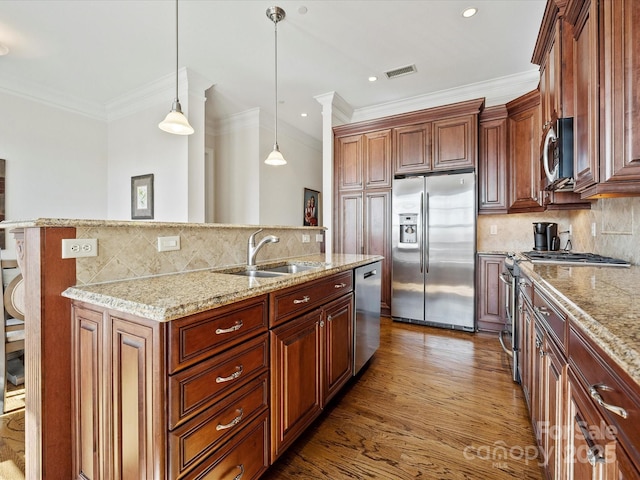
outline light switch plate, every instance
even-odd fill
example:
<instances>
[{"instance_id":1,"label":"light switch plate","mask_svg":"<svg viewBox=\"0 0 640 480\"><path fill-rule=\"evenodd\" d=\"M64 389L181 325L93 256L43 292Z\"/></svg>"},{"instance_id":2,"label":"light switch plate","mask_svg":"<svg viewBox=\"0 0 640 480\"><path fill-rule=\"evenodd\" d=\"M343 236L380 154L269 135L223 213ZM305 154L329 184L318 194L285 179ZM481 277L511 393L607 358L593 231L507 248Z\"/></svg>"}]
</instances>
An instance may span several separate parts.
<instances>
[{"instance_id":1,"label":"light switch plate","mask_svg":"<svg viewBox=\"0 0 640 480\"><path fill-rule=\"evenodd\" d=\"M310 235L308 234L302 234L302 243L309 243L310 241Z\"/></svg>"},{"instance_id":2,"label":"light switch plate","mask_svg":"<svg viewBox=\"0 0 640 480\"><path fill-rule=\"evenodd\" d=\"M167 236L165 237L157 237L157 246L158 252L173 251L180 250L180 236Z\"/></svg>"},{"instance_id":3,"label":"light switch plate","mask_svg":"<svg viewBox=\"0 0 640 480\"><path fill-rule=\"evenodd\" d=\"M322 243L324 240L324 235L322 234L316 234L316 242L318 243Z\"/></svg>"}]
</instances>

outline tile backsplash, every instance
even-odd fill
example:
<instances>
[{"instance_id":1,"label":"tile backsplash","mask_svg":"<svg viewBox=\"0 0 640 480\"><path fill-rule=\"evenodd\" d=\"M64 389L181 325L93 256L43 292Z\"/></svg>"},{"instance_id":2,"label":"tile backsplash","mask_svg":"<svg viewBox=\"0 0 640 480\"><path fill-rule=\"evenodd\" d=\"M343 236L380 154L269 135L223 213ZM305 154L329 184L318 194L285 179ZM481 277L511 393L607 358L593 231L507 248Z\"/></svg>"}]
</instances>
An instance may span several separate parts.
<instances>
[{"instance_id":1,"label":"tile backsplash","mask_svg":"<svg viewBox=\"0 0 640 480\"><path fill-rule=\"evenodd\" d=\"M640 264L640 197L598 199L593 202L591 210L552 211L535 214L484 215L478 216L478 240L477 247L479 252L502 251L527 251L533 249L533 221L557 222L561 240L561 248L566 248L567 240L571 240L572 251L590 252L624 259L635 265ZM490 234L492 225L497 230L495 235ZM571 224L572 236L567 232ZM591 233L595 227L595 238Z\"/></svg>"},{"instance_id":2,"label":"tile backsplash","mask_svg":"<svg viewBox=\"0 0 640 480\"><path fill-rule=\"evenodd\" d=\"M164 226L154 227L117 226L77 227L76 238L98 238L98 257L78 258L76 261L76 276L78 285L104 282L203 269L242 265L246 263L247 242L249 235L261 227L251 226L220 226L210 225L201 227L185 224L185 226L168 227ZM316 234L325 234L323 227L315 229L309 228L271 227L265 226L263 231L256 236L256 244L264 235L275 235L281 238L279 242L265 245L257 254L257 262L290 258L321 253L324 243L316 241ZM157 252L157 237L180 236L180 250L174 251ZM303 235L309 236L307 243L302 241Z\"/></svg>"}]
</instances>

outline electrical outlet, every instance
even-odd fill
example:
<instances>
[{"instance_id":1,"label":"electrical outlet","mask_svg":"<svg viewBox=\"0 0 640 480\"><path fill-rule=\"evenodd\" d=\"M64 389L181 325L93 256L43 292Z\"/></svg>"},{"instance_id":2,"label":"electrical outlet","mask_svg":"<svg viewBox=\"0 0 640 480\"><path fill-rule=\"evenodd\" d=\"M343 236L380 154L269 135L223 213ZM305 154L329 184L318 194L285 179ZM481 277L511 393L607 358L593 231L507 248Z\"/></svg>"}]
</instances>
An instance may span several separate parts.
<instances>
[{"instance_id":1,"label":"electrical outlet","mask_svg":"<svg viewBox=\"0 0 640 480\"><path fill-rule=\"evenodd\" d=\"M98 239L62 239L62 258L94 257L98 255Z\"/></svg>"},{"instance_id":2,"label":"electrical outlet","mask_svg":"<svg viewBox=\"0 0 640 480\"><path fill-rule=\"evenodd\" d=\"M303 234L302 237L302 243L309 243L310 241L310 235L308 234Z\"/></svg>"},{"instance_id":3,"label":"electrical outlet","mask_svg":"<svg viewBox=\"0 0 640 480\"><path fill-rule=\"evenodd\" d=\"M165 237L157 237L157 248L158 252L173 251L180 250L180 236L167 236Z\"/></svg>"},{"instance_id":4,"label":"electrical outlet","mask_svg":"<svg viewBox=\"0 0 640 480\"><path fill-rule=\"evenodd\" d=\"M591 233L592 237L596 237L597 233L596 227L596 223L594 221L591 225Z\"/></svg>"},{"instance_id":5,"label":"electrical outlet","mask_svg":"<svg viewBox=\"0 0 640 480\"><path fill-rule=\"evenodd\" d=\"M324 240L324 234L316 234L316 242L318 243L322 243Z\"/></svg>"},{"instance_id":6,"label":"electrical outlet","mask_svg":"<svg viewBox=\"0 0 640 480\"><path fill-rule=\"evenodd\" d=\"M490 234L493 235L497 235L497 225L490 225Z\"/></svg>"}]
</instances>

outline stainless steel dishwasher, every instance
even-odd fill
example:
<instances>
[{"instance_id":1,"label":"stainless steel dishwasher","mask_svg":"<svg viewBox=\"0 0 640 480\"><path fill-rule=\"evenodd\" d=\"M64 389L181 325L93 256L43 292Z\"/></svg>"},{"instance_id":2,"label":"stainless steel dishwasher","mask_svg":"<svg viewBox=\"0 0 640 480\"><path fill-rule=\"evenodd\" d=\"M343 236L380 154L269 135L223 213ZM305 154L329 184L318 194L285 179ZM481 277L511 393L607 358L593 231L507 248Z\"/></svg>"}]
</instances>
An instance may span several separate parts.
<instances>
[{"instance_id":1,"label":"stainless steel dishwasher","mask_svg":"<svg viewBox=\"0 0 640 480\"><path fill-rule=\"evenodd\" d=\"M380 346L380 315L382 262L378 261L355 269L355 302L354 341L354 376L358 373Z\"/></svg>"}]
</instances>

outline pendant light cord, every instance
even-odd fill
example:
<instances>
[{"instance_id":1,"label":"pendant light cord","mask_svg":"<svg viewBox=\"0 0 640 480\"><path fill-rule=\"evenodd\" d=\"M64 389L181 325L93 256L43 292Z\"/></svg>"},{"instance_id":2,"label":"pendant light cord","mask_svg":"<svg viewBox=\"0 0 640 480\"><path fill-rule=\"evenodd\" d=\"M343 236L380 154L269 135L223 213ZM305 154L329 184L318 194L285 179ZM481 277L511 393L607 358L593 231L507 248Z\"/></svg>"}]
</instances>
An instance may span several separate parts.
<instances>
[{"instance_id":1,"label":"pendant light cord","mask_svg":"<svg viewBox=\"0 0 640 480\"><path fill-rule=\"evenodd\" d=\"M278 22L277 19L274 23L275 27L274 33L275 43L275 129L274 146L278 145L277 141L278 135L278 57L277 26Z\"/></svg>"},{"instance_id":2,"label":"pendant light cord","mask_svg":"<svg viewBox=\"0 0 640 480\"><path fill-rule=\"evenodd\" d=\"M179 52L178 47L178 39L179 35L178 30L178 0L176 0L176 16L175 14L176 22L176 30L175 28L176 34L176 89L175 102L179 102L178 95L178 64L179 66L178 57Z\"/></svg>"}]
</instances>

